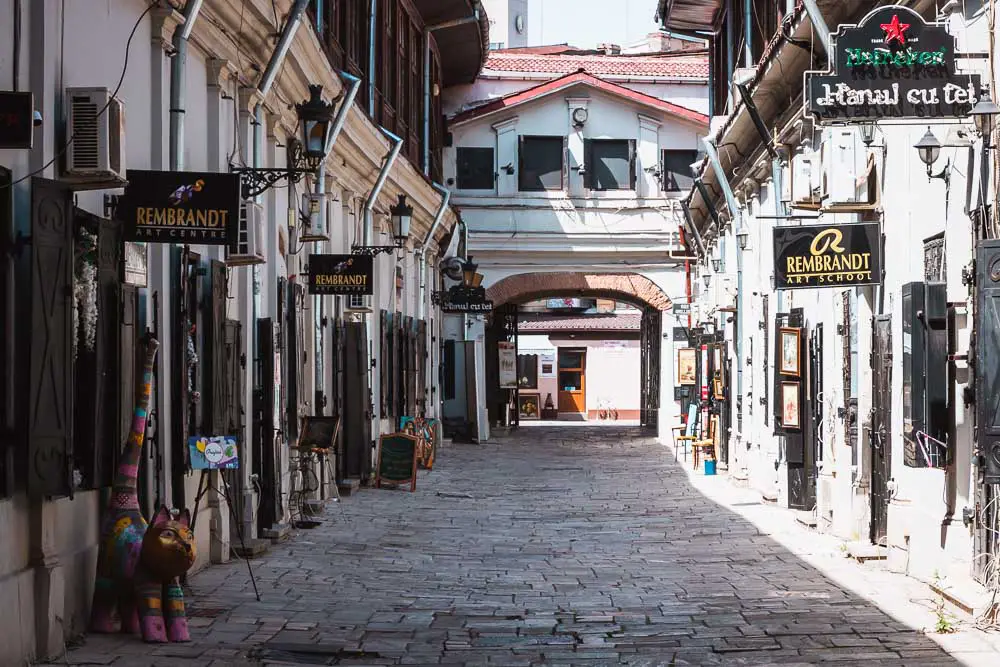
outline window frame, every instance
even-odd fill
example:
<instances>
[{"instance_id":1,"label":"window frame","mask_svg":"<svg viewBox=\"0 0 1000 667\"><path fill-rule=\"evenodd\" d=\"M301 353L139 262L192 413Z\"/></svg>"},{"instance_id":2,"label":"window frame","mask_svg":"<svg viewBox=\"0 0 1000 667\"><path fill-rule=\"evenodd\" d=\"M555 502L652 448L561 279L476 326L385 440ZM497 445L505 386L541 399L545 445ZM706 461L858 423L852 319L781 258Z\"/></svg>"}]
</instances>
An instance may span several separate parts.
<instances>
[{"instance_id":1,"label":"window frame","mask_svg":"<svg viewBox=\"0 0 1000 667\"><path fill-rule=\"evenodd\" d=\"M687 164L689 165L698 159L698 151L695 149L672 149L666 148L660 150L660 172L659 185L661 193L671 193L686 192L693 186L694 180L693 172L688 177L692 182L685 187L681 186L676 189L669 189L667 186L667 178L668 172L666 159L668 154L674 154L687 153L691 155L691 160ZM677 172L671 171L671 175Z\"/></svg>"},{"instance_id":2,"label":"window frame","mask_svg":"<svg viewBox=\"0 0 1000 667\"><path fill-rule=\"evenodd\" d=\"M456 148L456 172L455 177L456 189L466 191L495 191L497 180L496 155L496 150L491 146L487 147L481 146L461 146ZM467 184L463 184L462 175L468 172L462 168L463 162L461 157L465 151L489 151L490 159L490 185L487 187L474 187Z\"/></svg>"},{"instance_id":3,"label":"window frame","mask_svg":"<svg viewBox=\"0 0 1000 667\"><path fill-rule=\"evenodd\" d=\"M518 191L534 193L539 192L563 192L566 188L566 137L557 135L518 135ZM527 187L524 179L525 169L525 147L528 142L535 141L547 141L554 144L558 139L560 143L560 183L558 187ZM542 178L538 178L539 184Z\"/></svg>"},{"instance_id":4,"label":"window frame","mask_svg":"<svg viewBox=\"0 0 1000 667\"><path fill-rule=\"evenodd\" d=\"M635 139L615 139L602 138L598 139L584 139L584 163L585 167L584 178L585 188L596 192L635 192L637 187L637 143ZM628 151L629 167L629 182L628 187L618 187L614 188L602 187L595 187L595 174L593 166L595 161L594 152L595 146L606 145L606 146L622 144L626 145Z\"/></svg>"}]
</instances>

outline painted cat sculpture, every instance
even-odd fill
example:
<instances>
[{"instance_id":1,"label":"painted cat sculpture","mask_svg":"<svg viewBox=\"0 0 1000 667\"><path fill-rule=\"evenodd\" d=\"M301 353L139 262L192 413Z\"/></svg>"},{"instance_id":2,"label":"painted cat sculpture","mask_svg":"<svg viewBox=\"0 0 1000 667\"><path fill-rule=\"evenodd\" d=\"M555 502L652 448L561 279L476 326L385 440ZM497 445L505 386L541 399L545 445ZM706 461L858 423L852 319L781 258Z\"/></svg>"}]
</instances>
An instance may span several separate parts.
<instances>
[{"instance_id":1,"label":"painted cat sculpture","mask_svg":"<svg viewBox=\"0 0 1000 667\"><path fill-rule=\"evenodd\" d=\"M118 631L115 614L120 618L120 632L142 635L146 642L190 641L182 589L178 580L195 562L194 537L189 527L190 517L186 509L175 518L166 507L161 507L149 525L141 513L137 494L137 476L150 399L153 367L159 344L154 338L147 338L144 370L136 390L136 403L131 430L119 463L112 492L102 525L95 590L91 615L91 629L95 632L109 633Z\"/></svg>"}]
</instances>

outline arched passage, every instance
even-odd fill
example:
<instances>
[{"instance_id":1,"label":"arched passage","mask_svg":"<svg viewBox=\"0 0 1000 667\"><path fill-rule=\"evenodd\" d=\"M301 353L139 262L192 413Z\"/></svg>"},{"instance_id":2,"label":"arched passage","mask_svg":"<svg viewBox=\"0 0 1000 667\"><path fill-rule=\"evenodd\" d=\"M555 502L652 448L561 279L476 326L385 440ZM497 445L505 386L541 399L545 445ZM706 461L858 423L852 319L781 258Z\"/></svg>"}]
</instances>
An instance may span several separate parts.
<instances>
[{"instance_id":1,"label":"arched passage","mask_svg":"<svg viewBox=\"0 0 1000 667\"><path fill-rule=\"evenodd\" d=\"M635 273L533 272L508 276L487 287L487 297L494 302L492 321L487 333L487 397L491 423L505 422L511 404L517 405L518 389L501 389L499 381L499 341L515 342L518 335L519 305L527 302L556 297L591 297L606 298L629 303L641 309L642 315L640 332L641 358L640 385L641 391L640 408L642 425L655 431L658 427L658 415L660 404L660 376L662 316L673 307L671 300L657 284L645 276ZM516 409L510 419L515 425L519 422Z\"/></svg>"},{"instance_id":2,"label":"arched passage","mask_svg":"<svg viewBox=\"0 0 1000 667\"><path fill-rule=\"evenodd\" d=\"M672 307L671 299L653 282L647 277L636 273L537 272L512 275L499 281L487 288L487 296L498 306L505 304L517 304L543 298L577 296L612 298L632 303L642 308L649 308L659 311L667 311Z\"/></svg>"}]
</instances>

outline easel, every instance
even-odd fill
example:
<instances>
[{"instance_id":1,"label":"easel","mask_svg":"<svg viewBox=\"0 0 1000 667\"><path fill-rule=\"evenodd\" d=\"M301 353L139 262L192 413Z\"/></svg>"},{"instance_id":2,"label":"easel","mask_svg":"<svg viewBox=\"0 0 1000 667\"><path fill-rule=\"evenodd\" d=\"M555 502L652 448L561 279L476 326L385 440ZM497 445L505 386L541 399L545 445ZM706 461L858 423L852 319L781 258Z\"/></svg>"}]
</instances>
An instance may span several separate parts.
<instances>
[{"instance_id":1,"label":"easel","mask_svg":"<svg viewBox=\"0 0 1000 667\"><path fill-rule=\"evenodd\" d=\"M232 522L236 526L237 534L244 552L247 553L242 526L236 515L231 499L231 493L227 480L220 469L220 475L225 493L211 486L209 475L212 471L211 469L202 469L190 525L190 531L194 533L199 506L202 497L210 490L216 491L226 502ZM246 563L257 601L262 601L249 558L242 558Z\"/></svg>"}]
</instances>

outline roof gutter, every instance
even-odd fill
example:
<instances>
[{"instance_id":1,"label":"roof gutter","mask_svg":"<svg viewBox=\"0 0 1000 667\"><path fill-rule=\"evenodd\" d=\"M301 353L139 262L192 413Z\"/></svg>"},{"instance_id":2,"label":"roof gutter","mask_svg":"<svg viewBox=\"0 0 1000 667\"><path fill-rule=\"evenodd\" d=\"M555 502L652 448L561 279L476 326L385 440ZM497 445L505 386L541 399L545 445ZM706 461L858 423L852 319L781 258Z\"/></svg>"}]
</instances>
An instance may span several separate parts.
<instances>
[{"instance_id":1,"label":"roof gutter","mask_svg":"<svg viewBox=\"0 0 1000 667\"><path fill-rule=\"evenodd\" d=\"M418 319L423 319L425 314L426 288L426 251L442 221L450 201L450 191L436 182L432 182L432 186L442 194L442 198L429 231L421 245L417 250L419 271L419 286Z\"/></svg>"}]
</instances>

